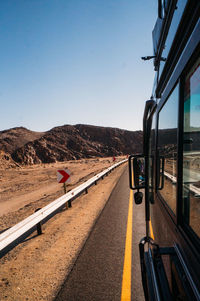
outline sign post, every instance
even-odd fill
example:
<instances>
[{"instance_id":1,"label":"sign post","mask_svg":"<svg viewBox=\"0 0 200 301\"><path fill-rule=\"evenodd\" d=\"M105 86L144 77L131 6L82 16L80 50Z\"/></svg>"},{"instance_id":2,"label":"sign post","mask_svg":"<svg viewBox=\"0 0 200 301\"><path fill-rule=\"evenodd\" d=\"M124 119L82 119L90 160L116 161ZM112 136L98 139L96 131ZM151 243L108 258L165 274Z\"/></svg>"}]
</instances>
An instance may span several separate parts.
<instances>
[{"instance_id":1,"label":"sign post","mask_svg":"<svg viewBox=\"0 0 200 301\"><path fill-rule=\"evenodd\" d=\"M64 190L64 194L66 194L67 193L66 188L66 183L63 183Z\"/></svg>"},{"instance_id":2,"label":"sign post","mask_svg":"<svg viewBox=\"0 0 200 301\"><path fill-rule=\"evenodd\" d=\"M64 170L57 170L57 179L58 183L63 183L64 193L65 194L67 193L66 184L67 182L68 184L71 180L70 175L71 174L70 170L66 169L62 169ZM67 210L69 206L69 208L73 207L71 205L71 201L68 201L68 206L66 202L66 208Z\"/></svg>"}]
</instances>

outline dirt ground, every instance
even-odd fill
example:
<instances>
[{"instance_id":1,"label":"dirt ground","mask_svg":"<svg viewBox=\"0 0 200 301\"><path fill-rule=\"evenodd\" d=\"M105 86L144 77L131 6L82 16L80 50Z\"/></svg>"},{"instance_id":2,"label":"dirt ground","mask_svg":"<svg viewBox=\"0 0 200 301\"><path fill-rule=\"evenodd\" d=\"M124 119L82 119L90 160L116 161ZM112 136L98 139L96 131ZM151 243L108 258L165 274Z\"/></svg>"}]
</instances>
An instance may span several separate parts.
<instances>
[{"instance_id":1,"label":"dirt ground","mask_svg":"<svg viewBox=\"0 0 200 301\"><path fill-rule=\"evenodd\" d=\"M80 160L54 163L52 164L43 164L25 167L20 167L4 169L0 169L0 232L13 225L33 213L37 208L41 208L64 194L63 184L59 184L57 181L57 170L59 169L68 168L71 172L71 182L67 186L67 191L72 189L81 184L96 174L107 168L113 164L112 158L97 158L95 159L84 159ZM124 158L119 157L116 159L116 163Z\"/></svg>"},{"instance_id":2,"label":"dirt ground","mask_svg":"<svg viewBox=\"0 0 200 301\"><path fill-rule=\"evenodd\" d=\"M98 182L98 185L90 188L89 193L81 196L72 203L72 208L63 211L59 213L42 226L43 234L38 237L35 232L0 260L1 264L0 275L0 300L24 301L25 300L53 300L67 275L71 269L96 220L106 203L112 190L127 165L123 165L114 170L109 176ZM113 164L112 158L97 159L83 160L21 168L11 169L0 171L1 181L0 187L2 196L0 202L2 209L0 219L0 231L2 232L31 214L39 207L43 207L64 193L62 185L56 182L56 170L59 168L68 168L71 172L72 182L68 186L68 190L72 189L101 171ZM12 185L9 187L8 179L12 180Z\"/></svg>"}]
</instances>

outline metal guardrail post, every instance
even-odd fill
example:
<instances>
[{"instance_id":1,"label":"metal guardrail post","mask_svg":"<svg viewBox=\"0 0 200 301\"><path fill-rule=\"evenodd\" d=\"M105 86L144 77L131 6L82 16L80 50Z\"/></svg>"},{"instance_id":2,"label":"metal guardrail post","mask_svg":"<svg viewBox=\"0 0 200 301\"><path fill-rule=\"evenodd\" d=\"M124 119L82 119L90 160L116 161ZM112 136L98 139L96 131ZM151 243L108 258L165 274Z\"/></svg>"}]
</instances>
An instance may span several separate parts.
<instances>
[{"instance_id":1,"label":"metal guardrail post","mask_svg":"<svg viewBox=\"0 0 200 301\"><path fill-rule=\"evenodd\" d=\"M43 234L42 233L42 230L41 223L40 221L37 225L36 223L37 233L39 235ZM40 210L42 208L38 208L34 211L36 212Z\"/></svg>"}]
</instances>

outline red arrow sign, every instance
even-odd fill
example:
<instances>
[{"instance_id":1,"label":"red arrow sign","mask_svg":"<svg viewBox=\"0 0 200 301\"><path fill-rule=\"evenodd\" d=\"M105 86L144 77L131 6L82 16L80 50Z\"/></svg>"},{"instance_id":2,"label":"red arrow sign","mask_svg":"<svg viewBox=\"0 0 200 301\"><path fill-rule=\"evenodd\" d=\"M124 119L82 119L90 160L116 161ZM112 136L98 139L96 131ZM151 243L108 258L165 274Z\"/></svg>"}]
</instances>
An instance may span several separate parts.
<instances>
[{"instance_id":1,"label":"red arrow sign","mask_svg":"<svg viewBox=\"0 0 200 301\"><path fill-rule=\"evenodd\" d=\"M58 183L63 183L70 182L70 171L68 169L65 169L61 170L57 170L57 177Z\"/></svg>"}]
</instances>

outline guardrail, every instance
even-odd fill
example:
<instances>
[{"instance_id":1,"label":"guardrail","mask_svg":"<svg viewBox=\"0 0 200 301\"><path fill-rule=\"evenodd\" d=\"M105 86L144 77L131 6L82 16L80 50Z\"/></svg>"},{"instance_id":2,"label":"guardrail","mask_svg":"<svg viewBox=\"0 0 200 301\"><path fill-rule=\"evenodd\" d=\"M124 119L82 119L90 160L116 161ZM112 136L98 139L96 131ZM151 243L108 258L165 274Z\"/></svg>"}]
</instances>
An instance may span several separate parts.
<instances>
[{"instance_id":1,"label":"guardrail","mask_svg":"<svg viewBox=\"0 0 200 301\"><path fill-rule=\"evenodd\" d=\"M176 177L175 177L172 175L166 172L164 172L164 174L167 178L171 180L173 184L176 184L177 180L176 182Z\"/></svg>"},{"instance_id":2,"label":"guardrail","mask_svg":"<svg viewBox=\"0 0 200 301\"><path fill-rule=\"evenodd\" d=\"M200 197L200 189L189 183L184 183L185 185L184 187L193 193L194 193L195 197ZM164 175L173 182L172 183L172 184L176 184L177 180L176 181L176 177L175 177L170 174L166 172L164 172Z\"/></svg>"},{"instance_id":3,"label":"guardrail","mask_svg":"<svg viewBox=\"0 0 200 301\"><path fill-rule=\"evenodd\" d=\"M79 196L85 191L87 194L87 189L93 185L96 184L98 180L102 178L109 173L114 169L128 160L126 159L113 165L90 179L59 198L49 204L28 217L14 226L4 232L0 236L0 258L2 257L18 244L22 241L33 232L36 230L36 226L40 223L44 223L57 213L61 209L67 204L65 203L71 202Z\"/></svg>"}]
</instances>

